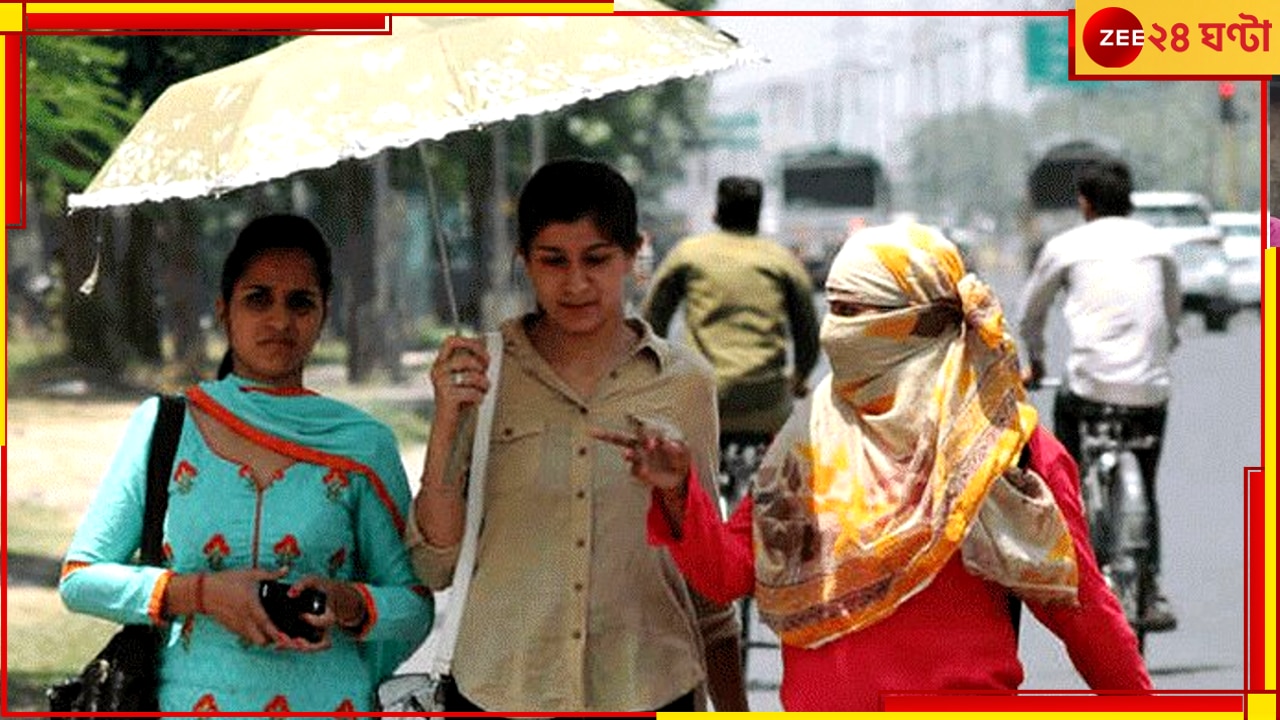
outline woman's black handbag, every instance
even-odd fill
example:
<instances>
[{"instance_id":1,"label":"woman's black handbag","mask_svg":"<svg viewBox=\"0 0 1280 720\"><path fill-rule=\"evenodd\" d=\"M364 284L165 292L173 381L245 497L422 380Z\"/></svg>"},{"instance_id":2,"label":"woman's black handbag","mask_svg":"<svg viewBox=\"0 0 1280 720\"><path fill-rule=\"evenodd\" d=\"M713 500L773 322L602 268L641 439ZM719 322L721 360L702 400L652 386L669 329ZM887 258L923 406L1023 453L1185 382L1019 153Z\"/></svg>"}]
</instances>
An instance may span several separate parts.
<instances>
[{"instance_id":1,"label":"woman's black handbag","mask_svg":"<svg viewBox=\"0 0 1280 720\"><path fill-rule=\"evenodd\" d=\"M126 625L113 636L104 649L77 675L53 686L46 691L53 720L60 720L59 712L158 712L158 670L162 635L160 629L151 625ZM167 485L184 419L185 403L183 396L160 395L160 410L153 431L147 471L147 486L140 556L142 564L158 566L162 564L162 533L168 498Z\"/></svg>"}]
</instances>

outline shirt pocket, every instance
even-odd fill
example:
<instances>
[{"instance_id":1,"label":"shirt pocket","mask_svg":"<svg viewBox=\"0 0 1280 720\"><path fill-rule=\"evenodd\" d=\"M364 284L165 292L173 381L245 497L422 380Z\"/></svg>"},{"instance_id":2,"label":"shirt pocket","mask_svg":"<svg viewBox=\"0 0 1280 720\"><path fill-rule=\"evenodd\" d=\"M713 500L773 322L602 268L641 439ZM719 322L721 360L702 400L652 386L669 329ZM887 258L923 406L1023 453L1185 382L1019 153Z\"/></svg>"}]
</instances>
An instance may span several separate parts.
<instances>
[{"instance_id":1,"label":"shirt pocket","mask_svg":"<svg viewBox=\"0 0 1280 720\"><path fill-rule=\"evenodd\" d=\"M490 456L488 466L488 492L499 496L515 494L528 487L531 482L544 475L553 474L552 470L544 467L547 419L542 415L525 408L516 408L495 414L490 441Z\"/></svg>"}]
</instances>

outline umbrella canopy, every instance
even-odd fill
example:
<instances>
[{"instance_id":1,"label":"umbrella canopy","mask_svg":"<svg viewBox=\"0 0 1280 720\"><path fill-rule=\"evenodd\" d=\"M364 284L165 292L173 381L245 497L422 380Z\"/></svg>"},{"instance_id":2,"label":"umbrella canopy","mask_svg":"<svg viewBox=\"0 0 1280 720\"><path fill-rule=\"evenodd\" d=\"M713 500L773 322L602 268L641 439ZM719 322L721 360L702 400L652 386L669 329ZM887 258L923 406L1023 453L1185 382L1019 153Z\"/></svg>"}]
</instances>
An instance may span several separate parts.
<instances>
[{"instance_id":1,"label":"umbrella canopy","mask_svg":"<svg viewBox=\"0 0 1280 720\"><path fill-rule=\"evenodd\" d=\"M480 125L549 112L583 100L714 71L762 58L730 37L686 16L514 16L394 17L390 36L306 36L244 61L173 85L150 107L82 193L68 196L69 208L102 207L216 194L350 159L369 157L386 148L401 148ZM670 8L653 0L616 0L615 11L670 12Z\"/></svg>"}]
</instances>

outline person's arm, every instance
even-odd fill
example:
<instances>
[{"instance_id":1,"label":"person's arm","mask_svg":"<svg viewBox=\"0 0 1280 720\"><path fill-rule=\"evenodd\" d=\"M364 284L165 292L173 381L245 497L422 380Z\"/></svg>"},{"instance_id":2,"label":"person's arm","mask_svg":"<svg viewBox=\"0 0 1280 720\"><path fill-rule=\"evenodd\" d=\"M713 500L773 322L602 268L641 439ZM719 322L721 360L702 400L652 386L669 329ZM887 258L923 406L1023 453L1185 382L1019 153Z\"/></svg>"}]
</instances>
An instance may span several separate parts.
<instances>
[{"instance_id":1,"label":"person's arm","mask_svg":"<svg viewBox=\"0 0 1280 720\"><path fill-rule=\"evenodd\" d=\"M751 594L755 584L751 521L752 502L750 495L742 500L726 524L720 520L717 506L705 489L692 482L678 511L663 510L664 501L656 490L647 521L649 544L666 547L679 568L694 589L715 602L728 603Z\"/></svg>"},{"instance_id":2,"label":"person's arm","mask_svg":"<svg viewBox=\"0 0 1280 720\"><path fill-rule=\"evenodd\" d=\"M648 292L641 309L641 316L650 324L657 335L665 337L671 320L684 297L686 290L686 270L681 258L683 243L674 248L664 259L655 273Z\"/></svg>"},{"instance_id":3,"label":"person's arm","mask_svg":"<svg viewBox=\"0 0 1280 720\"><path fill-rule=\"evenodd\" d=\"M813 302L813 287L803 266L789 257L793 266L788 273L788 280L785 284L785 299L790 331L794 348L795 377L793 379L793 388L797 396L805 394L807 379L818 362L820 350L819 335L819 325Z\"/></svg>"},{"instance_id":4,"label":"person's arm","mask_svg":"<svg viewBox=\"0 0 1280 720\"><path fill-rule=\"evenodd\" d=\"M165 623L162 600L174 573L158 567L132 565L129 561L139 547L142 530L146 489L147 460L151 436L158 410L158 399L150 398L140 405L129 420L124 437L83 519L77 528L65 557L59 588L61 598L70 611L88 614L120 624Z\"/></svg>"},{"instance_id":5,"label":"person's arm","mask_svg":"<svg viewBox=\"0 0 1280 720\"><path fill-rule=\"evenodd\" d=\"M1022 312L1019 324L1019 332L1031 366L1030 381L1038 381L1043 371L1043 360L1045 348L1044 331L1048 314L1057 293L1065 282L1067 267L1057 262L1047 244L1040 252L1035 265L1025 284L1021 302Z\"/></svg>"},{"instance_id":6,"label":"person's arm","mask_svg":"<svg viewBox=\"0 0 1280 720\"><path fill-rule=\"evenodd\" d=\"M1137 646L1137 639L1125 618L1123 610L1103 579L1090 544L1088 528L1080 503L1078 472L1075 464L1061 444L1041 427L1033 439L1033 468L1043 476L1066 520L1074 545L1078 571L1078 605L1072 606L1026 603L1037 619L1063 642L1074 666L1089 686L1096 690L1150 690L1151 681Z\"/></svg>"},{"instance_id":7,"label":"person's arm","mask_svg":"<svg viewBox=\"0 0 1280 720\"><path fill-rule=\"evenodd\" d=\"M719 594L720 588L713 585L721 580L699 574L704 570L721 571L726 569L716 556L716 545L698 545L699 537L705 533L725 542L750 549L750 511L742 512L741 507L750 505L750 497L743 501L733 518L742 525L732 539L724 537L725 527L720 519L718 508L695 476L677 490L655 490L647 523L650 543L665 544L690 586L704 646L708 692L716 710L722 712L745 712L749 710L746 693L742 663L740 622L748 622L749 618L737 619L731 603L733 599L746 595L754 585L754 576L749 577L750 586L745 592ZM691 542L684 534L678 538L671 533L676 526L692 530L694 538ZM730 553L739 560L727 560L731 566L741 563L741 553ZM704 500L688 510L690 496ZM674 498L679 507L667 507L666 503Z\"/></svg>"},{"instance_id":8,"label":"person's arm","mask_svg":"<svg viewBox=\"0 0 1280 720\"><path fill-rule=\"evenodd\" d=\"M465 494L468 466L464 464L448 468L454 443L467 441L459 436L465 412L473 412L489 389L485 372L487 361L483 340L455 337L449 337L441 348L431 371L436 403L420 487L412 506L413 514L407 529L406 539L415 573L430 588L440 591L449 585L460 547L465 521ZM462 372L462 385L454 381L454 373Z\"/></svg>"}]
</instances>

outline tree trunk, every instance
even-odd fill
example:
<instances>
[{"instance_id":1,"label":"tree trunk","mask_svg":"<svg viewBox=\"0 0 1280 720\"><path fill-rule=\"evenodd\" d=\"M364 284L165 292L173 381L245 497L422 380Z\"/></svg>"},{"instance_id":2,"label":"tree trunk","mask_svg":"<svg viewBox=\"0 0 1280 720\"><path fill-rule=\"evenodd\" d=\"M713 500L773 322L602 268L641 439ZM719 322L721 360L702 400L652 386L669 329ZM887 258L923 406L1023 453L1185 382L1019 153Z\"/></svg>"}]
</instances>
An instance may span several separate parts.
<instances>
[{"instance_id":1,"label":"tree trunk","mask_svg":"<svg viewBox=\"0 0 1280 720\"><path fill-rule=\"evenodd\" d=\"M339 276L343 281L346 308L347 370L348 380L353 383L365 382L369 379L378 359L377 339L379 321L376 304L376 243L371 229L372 215L370 204L372 177L368 167L356 161L348 161L338 166L336 173L340 187L345 188L340 200L345 206L346 225Z\"/></svg>"},{"instance_id":2,"label":"tree trunk","mask_svg":"<svg viewBox=\"0 0 1280 720\"><path fill-rule=\"evenodd\" d=\"M205 310L202 300L200 267L198 247L199 219L196 208L191 202L173 201L165 204L164 213L155 226L155 236L164 260L164 284L168 326L173 338L174 358L182 382L192 382L202 378L207 361L204 334L200 326L200 313Z\"/></svg>"},{"instance_id":3,"label":"tree trunk","mask_svg":"<svg viewBox=\"0 0 1280 720\"><path fill-rule=\"evenodd\" d=\"M156 264L154 260L157 250L152 218L149 214L128 209L121 211L112 211L115 246L124 249L121 265L120 299L123 317L122 330L131 347L143 360L157 364L163 363L162 335L160 328L160 311L157 301Z\"/></svg>"},{"instance_id":4,"label":"tree trunk","mask_svg":"<svg viewBox=\"0 0 1280 720\"><path fill-rule=\"evenodd\" d=\"M59 243L56 255L62 267L63 290L62 305L69 357L87 367L100 371L107 377L115 379L124 368L128 353L121 335L115 331L117 319L113 291L113 266L110 239L104 235L99 246L95 241L95 233L102 218L99 210L83 210L69 216L46 215L42 224ZM97 266L97 280L88 294L79 290L94 271Z\"/></svg>"},{"instance_id":5,"label":"tree trunk","mask_svg":"<svg viewBox=\"0 0 1280 720\"><path fill-rule=\"evenodd\" d=\"M374 252L376 260L375 296L374 301L380 322L376 322L378 366L387 371L391 380L397 383L404 381L401 360L404 347L403 309L401 305L400 270L403 266L403 221L397 224L393 215L398 207L398 216L402 221L404 216L404 204L397 201L390 186L388 152L383 152L372 158L374 214Z\"/></svg>"}]
</instances>

